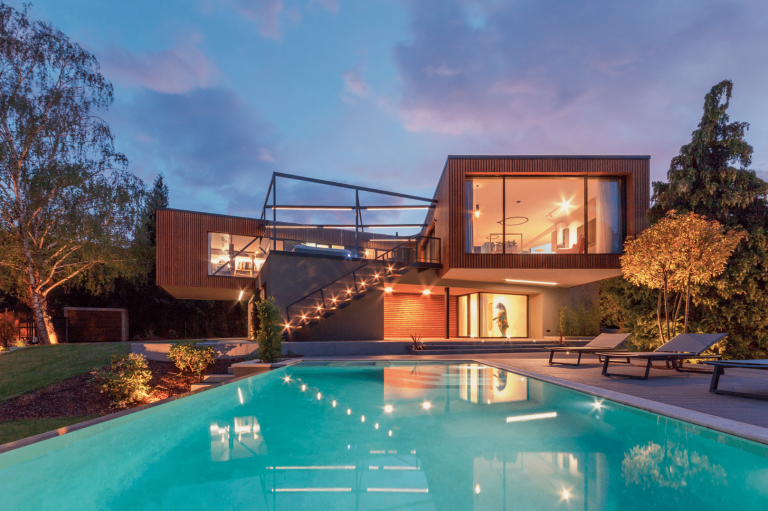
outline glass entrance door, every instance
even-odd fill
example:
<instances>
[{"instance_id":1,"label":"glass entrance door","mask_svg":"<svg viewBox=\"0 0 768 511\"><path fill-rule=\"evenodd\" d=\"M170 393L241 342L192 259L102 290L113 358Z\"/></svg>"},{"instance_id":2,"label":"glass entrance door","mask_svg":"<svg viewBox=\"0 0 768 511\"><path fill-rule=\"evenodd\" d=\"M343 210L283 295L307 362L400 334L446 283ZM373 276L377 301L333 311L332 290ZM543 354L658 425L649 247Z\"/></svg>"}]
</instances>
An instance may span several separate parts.
<instances>
[{"instance_id":1,"label":"glass entrance door","mask_svg":"<svg viewBox=\"0 0 768 511\"><path fill-rule=\"evenodd\" d=\"M524 295L518 295L495 293L475 293L458 297L458 336L463 337L494 338L528 338L528 297Z\"/></svg>"}]
</instances>

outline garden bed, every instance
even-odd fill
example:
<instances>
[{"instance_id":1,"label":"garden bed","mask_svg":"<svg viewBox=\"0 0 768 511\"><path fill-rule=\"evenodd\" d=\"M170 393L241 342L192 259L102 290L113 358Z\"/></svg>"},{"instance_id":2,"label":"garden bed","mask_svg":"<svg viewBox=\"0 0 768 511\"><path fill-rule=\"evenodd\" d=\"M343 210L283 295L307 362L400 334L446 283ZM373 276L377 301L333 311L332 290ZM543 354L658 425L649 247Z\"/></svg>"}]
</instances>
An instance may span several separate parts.
<instances>
[{"instance_id":1,"label":"garden bed","mask_svg":"<svg viewBox=\"0 0 768 511\"><path fill-rule=\"evenodd\" d=\"M92 380L90 373L82 373L17 397L0 402L0 422L34 419L45 419L59 417L105 415L116 411L106 394L101 393L99 388ZM148 363L153 376L150 385L156 391L146 400L132 406L138 406L190 391L191 384L199 381L194 374L181 374L172 362L150 361ZM244 359L229 359L225 361L217 361L206 369L203 374L226 374L230 364L244 361Z\"/></svg>"}]
</instances>

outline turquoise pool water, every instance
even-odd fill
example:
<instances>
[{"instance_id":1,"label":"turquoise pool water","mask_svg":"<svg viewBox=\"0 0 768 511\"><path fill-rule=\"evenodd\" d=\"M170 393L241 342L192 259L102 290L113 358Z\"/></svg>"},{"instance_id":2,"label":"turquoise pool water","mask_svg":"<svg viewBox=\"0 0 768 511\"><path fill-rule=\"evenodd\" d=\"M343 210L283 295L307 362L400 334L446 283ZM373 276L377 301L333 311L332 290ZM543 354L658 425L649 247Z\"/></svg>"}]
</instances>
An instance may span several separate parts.
<instances>
[{"instance_id":1,"label":"turquoise pool water","mask_svg":"<svg viewBox=\"0 0 768 511\"><path fill-rule=\"evenodd\" d=\"M768 509L768 451L767 447L483 365L464 363L451 364L374 362L366 363L301 363L0 455L0 509L27 510L380 510L717 510L737 508L741 511Z\"/></svg>"}]
</instances>

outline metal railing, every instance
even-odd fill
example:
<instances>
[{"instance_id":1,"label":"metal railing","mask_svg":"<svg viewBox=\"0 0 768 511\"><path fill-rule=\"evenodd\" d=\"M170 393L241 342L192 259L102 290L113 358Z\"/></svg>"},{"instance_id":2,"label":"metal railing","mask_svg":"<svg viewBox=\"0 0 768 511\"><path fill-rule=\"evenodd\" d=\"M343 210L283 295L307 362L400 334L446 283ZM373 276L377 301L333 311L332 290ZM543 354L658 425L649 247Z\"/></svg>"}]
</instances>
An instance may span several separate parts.
<instances>
[{"instance_id":1,"label":"metal railing","mask_svg":"<svg viewBox=\"0 0 768 511\"><path fill-rule=\"evenodd\" d=\"M296 328L328 316L338 309L345 308L354 300L361 298L370 289L392 278L403 274L403 269L412 266L438 267L440 263L440 238L413 235L403 242L373 259L367 259L364 263L343 275L318 288L287 306L286 307L286 328ZM293 320L299 317L299 325L293 325Z\"/></svg>"}]
</instances>

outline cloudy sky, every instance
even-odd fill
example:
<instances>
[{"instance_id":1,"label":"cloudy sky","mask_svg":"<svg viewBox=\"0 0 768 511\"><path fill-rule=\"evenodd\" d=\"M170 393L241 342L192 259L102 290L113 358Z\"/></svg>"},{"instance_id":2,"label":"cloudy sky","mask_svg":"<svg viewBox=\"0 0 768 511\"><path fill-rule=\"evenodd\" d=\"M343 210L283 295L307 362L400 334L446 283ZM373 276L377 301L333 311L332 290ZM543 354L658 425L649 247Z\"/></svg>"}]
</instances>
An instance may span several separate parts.
<instances>
[{"instance_id":1,"label":"cloudy sky","mask_svg":"<svg viewBox=\"0 0 768 511\"><path fill-rule=\"evenodd\" d=\"M118 148L131 160L131 170L149 183L161 171L170 182L171 207L251 216L260 214L269 177L274 170L427 196L431 196L448 154L608 154L651 155L652 179L663 180L669 163L700 121L704 95L723 78L735 81L730 119L749 122L748 140L755 148L753 169L768 169L768 1L467 0L134 0L121 2L98 0L35 0L32 16L49 21L98 57L104 75L115 85L115 102L107 114Z\"/></svg>"}]
</instances>

